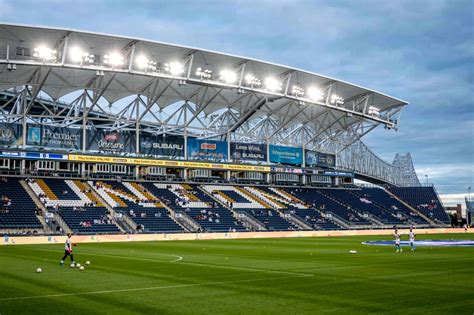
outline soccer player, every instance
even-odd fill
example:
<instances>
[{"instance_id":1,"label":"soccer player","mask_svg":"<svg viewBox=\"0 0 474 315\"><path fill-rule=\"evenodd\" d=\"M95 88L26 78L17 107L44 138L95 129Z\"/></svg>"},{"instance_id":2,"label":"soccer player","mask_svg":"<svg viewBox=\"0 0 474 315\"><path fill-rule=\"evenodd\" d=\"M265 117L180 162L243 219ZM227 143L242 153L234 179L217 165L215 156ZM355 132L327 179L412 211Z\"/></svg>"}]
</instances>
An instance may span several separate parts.
<instances>
[{"instance_id":1,"label":"soccer player","mask_svg":"<svg viewBox=\"0 0 474 315\"><path fill-rule=\"evenodd\" d=\"M399 236L398 231L396 228L394 235L395 241L395 246L397 254L398 252L402 252L403 251L400 245L400 234Z\"/></svg>"},{"instance_id":2,"label":"soccer player","mask_svg":"<svg viewBox=\"0 0 474 315\"><path fill-rule=\"evenodd\" d=\"M411 247L411 251L415 251L416 247L415 246L415 233L413 232L413 228L410 228L409 237L409 242Z\"/></svg>"},{"instance_id":3,"label":"soccer player","mask_svg":"<svg viewBox=\"0 0 474 315\"><path fill-rule=\"evenodd\" d=\"M72 251L72 246L75 246L75 244L73 244L71 239L72 235L73 234L69 233L68 232L67 237L65 244L65 253L60 263L61 266L65 265L64 264L65 259L69 256L71 260L72 264L76 265L75 264L75 263Z\"/></svg>"}]
</instances>

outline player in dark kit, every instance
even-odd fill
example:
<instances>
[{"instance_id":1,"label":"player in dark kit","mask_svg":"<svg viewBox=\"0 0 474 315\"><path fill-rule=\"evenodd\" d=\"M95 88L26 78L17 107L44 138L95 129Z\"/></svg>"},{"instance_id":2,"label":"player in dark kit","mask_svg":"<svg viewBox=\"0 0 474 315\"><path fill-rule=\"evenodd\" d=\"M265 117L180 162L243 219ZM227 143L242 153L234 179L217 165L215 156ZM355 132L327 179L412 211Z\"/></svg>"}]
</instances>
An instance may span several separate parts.
<instances>
[{"instance_id":1,"label":"player in dark kit","mask_svg":"<svg viewBox=\"0 0 474 315\"><path fill-rule=\"evenodd\" d=\"M65 253L60 263L61 266L65 265L64 264L65 259L69 256L70 256L71 262L74 266L75 264L75 263L72 251L72 246L76 246L76 244L72 244L72 239L71 241L72 234L68 232L67 237L65 244Z\"/></svg>"}]
</instances>

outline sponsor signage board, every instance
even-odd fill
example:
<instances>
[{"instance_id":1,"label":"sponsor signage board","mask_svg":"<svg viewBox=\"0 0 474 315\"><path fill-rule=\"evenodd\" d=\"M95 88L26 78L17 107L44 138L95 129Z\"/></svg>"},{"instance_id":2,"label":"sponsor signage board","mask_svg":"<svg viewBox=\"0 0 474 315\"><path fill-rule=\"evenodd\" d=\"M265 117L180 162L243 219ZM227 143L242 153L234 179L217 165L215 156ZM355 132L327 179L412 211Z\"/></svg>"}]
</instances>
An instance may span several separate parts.
<instances>
[{"instance_id":1,"label":"sponsor signage board","mask_svg":"<svg viewBox=\"0 0 474 315\"><path fill-rule=\"evenodd\" d=\"M22 145L22 126L21 124L5 123L0 123L0 146L18 146Z\"/></svg>"},{"instance_id":2,"label":"sponsor signage board","mask_svg":"<svg viewBox=\"0 0 474 315\"><path fill-rule=\"evenodd\" d=\"M265 144L257 144L245 143L231 142L230 147L231 159L234 161L256 161L267 162L267 148Z\"/></svg>"},{"instance_id":3,"label":"sponsor signage board","mask_svg":"<svg viewBox=\"0 0 474 315\"><path fill-rule=\"evenodd\" d=\"M36 159L42 159L63 160L68 160L68 155L62 154L50 153L28 152L21 152L15 151L11 152L7 151L4 151L0 152L0 157L15 158Z\"/></svg>"},{"instance_id":4,"label":"sponsor signage board","mask_svg":"<svg viewBox=\"0 0 474 315\"><path fill-rule=\"evenodd\" d=\"M194 168L220 169L224 170L247 171L270 172L270 166L261 166L237 164L213 163L183 161L162 160L139 158L127 158L108 156L82 155L74 154L69 154L69 161L92 163L107 163L118 164L141 165L153 166L170 167Z\"/></svg>"},{"instance_id":5,"label":"sponsor signage board","mask_svg":"<svg viewBox=\"0 0 474 315\"><path fill-rule=\"evenodd\" d=\"M187 152L189 160L196 160L219 161L228 161L228 153L227 155L228 146L226 141L209 140L205 139L191 138L187 138L187 144L188 152Z\"/></svg>"},{"instance_id":6,"label":"sponsor signage board","mask_svg":"<svg viewBox=\"0 0 474 315\"><path fill-rule=\"evenodd\" d=\"M331 176L346 177L354 177L354 174L350 172L338 171L324 171L323 175Z\"/></svg>"},{"instance_id":7,"label":"sponsor signage board","mask_svg":"<svg viewBox=\"0 0 474 315\"><path fill-rule=\"evenodd\" d=\"M125 153L135 153L135 133L127 131L114 131L98 129L96 130L89 130L88 133L86 151L93 151L101 153L121 155Z\"/></svg>"},{"instance_id":8,"label":"sponsor signage board","mask_svg":"<svg viewBox=\"0 0 474 315\"><path fill-rule=\"evenodd\" d=\"M35 125L29 124L27 128L27 135L26 144L31 146L35 146L47 148L53 148L80 150L81 148L82 131L81 129L62 127L57 127L45 125Z\"/></svg>"},{"instance_id":9,"label":"sponsor signage board","mask_svg":"<svg viewBox=\"0 0 474 315\"><path fill-rule=\"evenodd\" d=\"M184 137L180 136L172 135L156 135L145 133L140 134L140 146L139 150L140 154L147 156L163 156L171 158L184 158L185 154L184 145L185 144Z\"/></svg>"},{"instance_id":10,"label":"sponsor signage board","mask_svg":"<svg viewBox=\"0 0 474 315\"><path fill-rule=\"evenodd\" d=\"M303 151L301 147L288 147L284 146L270 145L269 150L270 162L274 163L294 165L302 165L303 161Z\"/></svg>"},{"instance_id":11,"label":"sponsor signage board","mask_svg":"<svg viewBox=\"0 0 474 315\"><path fill-rule=\"evenodd\" d=\"M332 154L328 154L315 151L311 150L305 150L305 162L306 166L311 167L316 167L318 166L323 167L334 168L336 165L336 156Z\"/></svg>"}]
</instances>

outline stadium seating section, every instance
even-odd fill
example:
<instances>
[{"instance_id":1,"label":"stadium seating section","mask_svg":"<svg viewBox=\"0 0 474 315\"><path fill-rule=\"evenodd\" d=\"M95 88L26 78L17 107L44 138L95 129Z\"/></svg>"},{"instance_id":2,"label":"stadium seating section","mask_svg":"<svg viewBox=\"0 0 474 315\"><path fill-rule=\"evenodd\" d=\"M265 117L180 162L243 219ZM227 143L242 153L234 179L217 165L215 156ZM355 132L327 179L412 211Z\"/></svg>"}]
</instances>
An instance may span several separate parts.
<instances>
[{"instance_id":1,"label":"stadium seating section","mask_svg":"<svg viewBox=\"0 0 474 315\"><path fill-rule=\"evenodd\" d=\"M392 187L388 190L377 188L338 189L334 188L299 188L210 184L201 184L112 181L90 181L37 178L25 181L31 191L48 212L54 213L72 231L80 234L133 232L164 233L186 232L190 229L182 223L183 218L203 232L240 232L258 228L271 231L302 230L371 229L395 226L427 226L449 224L449 219L433 187L414 187L402 188ZM0 229L22 229L41 230L43 226L37 215L35 202L22 185L21 180L14 178L1 178L0 193L2 197L2 206L0 213ZM244 227L243 217L258 225L251 227L247 221Z\"/></svg>"},{"instance_id":2,"label":"stadium seating section","mask_svg":"<svg viewBox=\"0 0 474 315\"><path fill-rule=\"evenodd\" d=\"M433 187L391 187L390 191L399 197L417 210L421 212L429 218L441 223L448 224L450 223L450 219L438 198L437 194Z\"/></svg>"},{"instance_id":3,"label":"stadium seating section","mask_svg":"<svg viewBox=\"0 0 474 315\"><path fill-rule=\"evenodd\" d=\"M29 196L21 184L19 180L12 178L2 178L0 181L0 195L2 199L0 207L0 229L30 229L34 230L38 229L42 229L42 225L36 216L35 209L36 211L36 206L33 200Z\"/></svg>"}]
</instances>

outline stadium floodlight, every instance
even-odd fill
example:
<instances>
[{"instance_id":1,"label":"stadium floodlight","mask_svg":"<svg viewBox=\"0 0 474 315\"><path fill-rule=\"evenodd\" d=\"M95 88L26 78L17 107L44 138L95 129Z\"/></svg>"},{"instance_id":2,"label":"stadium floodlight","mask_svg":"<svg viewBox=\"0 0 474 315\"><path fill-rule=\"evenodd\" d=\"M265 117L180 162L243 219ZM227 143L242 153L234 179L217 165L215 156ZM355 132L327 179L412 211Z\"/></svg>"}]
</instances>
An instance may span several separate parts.
<instances>
[{"instance_id":1,"label":"stadium floodlight","mask_svg":"<svg viewBox=\"0 0 474 315\"><path fill-rule=\"evenodd\" d=\"M282 83L280 82L276 79L272 77L269 77L265 79L265 88L271 92L276 92L281 90L282 88Z\"/></svg>"},{"instance_id":2,"label":"stadium floodlight","mask_svg":"<svg viewBox=\"0 0 474 315\"><path fill-rule=\"evenodd\" d=\"M157 69L157 62L149 59L146 56L142 55L141 55L136 58L135 63L138 68L138 69L146 71L156 71Z\"/></svg>"},{"instance_id":3,"label":"stadium floodlight","mask_svg":"<svg viewBox=\"0 0 474 315\"><path fill-rule=\"evenodd\" d=\"M330 102L331 104L340 105L344 103L344 99L341 97L335 94L332 94L330 100Z\"/></svg>"},{"instance_id":4,"label":"stadium floodlight","mask_svg":"<svg viewBox=\"0 0 474 315\"><path fill-rule=\"evenodd\" d=\"M297 85L294 85L292 88L292 94L296 96L297 97L301 97L305 95L305 90L301 87Z\"/></svg>"},{"instance_id":5,"label":"stadium floodlight","mask_svg":"<svg viewBox=\"0 0 474 315\"><path fill-rule=\"evenodd\" d=\"M210 79L212 75L212 70L208 69L204 69L200 67L196 69L196 76L200 77L202 79Z\"/></svg>"},{"instance_id":6,"label":"stadium floodlight","mask_svg":"<svg viewBox=\"0 0 474 315\"><path fill-rule=\"evenodd\" d=\"M70 58L72 62L77 63L83 64L84 63L93 63L95 58L94 59L94 55L87 52L82 51L79 47L72 47L70 51Z\"/></svg>"},{"instance_id":7,"label":"stadium floodlight","mask_svg":"<svg viewBox=\"0 0 474 315\"><path fill-rule=\"evenodd\" d=\"M369 106L368 113L370 115L378 115L376 116L380 115L380 109L374 106Z\"/></svg>"},{"instance_id":8,"label":"stadium floodlight","mask_svg":"<svg viewBox=\"0 0 474 315\"><path fill-rule=\"evenodd\" d=\"M225 69L220 72L220 79L226 83L226 84L230 84L235 83L235 82L237 79L237 75L234 71L226 69Z\"/></svg>"},{"instance_id":9,"label":"stadium floodlight","mask_svg":"<svg viewBox=\"0 0 474 315\"><path fill-rule=\"evenodd\" d=\"M319 88L312 86L307 89L307 95L311 100L318 101L322 99L323 97L323 93Z\"/></svg>"},{"instance_id":10,"label":"stadium floodlight","mask_svg":"<svg viewBox=\"0 0 474 315\"><path fill-rule=\"evenodd\" d=\"M167 63L166 62L164 67L165 71L170 73L171 75L176 76L177 76L183 73L184 72L184 68L183 64L177 61L172 61L174 62Z\"/></svg>"},{"instance_id":11,"label":"stadium floodlight","mask_svg":"<svg viewBox=\"0 0 474 315\"><path fill-rule=\"evenodd\" d=\"M246 83L252 87L257 87L257 88L261 86L262 85L261 80L256 77L255 76L251 74L247 74L245 77L245 79Z\"/></svg>"},{"instance_id":12,"label":"stadium floodlight","mask_svg":"<svg viewBox=\"0 0 474 315\"><path fill-rule=\"evenodd\" d=\"M121 55L117 52L112 52L112 53L104 55L104 63L113 67L118 66L122 66L124 63L124 59L122 55Z\"/></svg>"},{"instance_id":13,"label":"stadium floodlight","mask_svg":"<svg viewBox=\"0 0 474 315\"><path fill-rule=\"evenodd\" d=\"M56 60L57 55L57 51L49 48L45 46L40 46L35 48L34 48L33 52L34 50L33 56L44 61L52 61Z\"/></svg>"}]
</instances>

